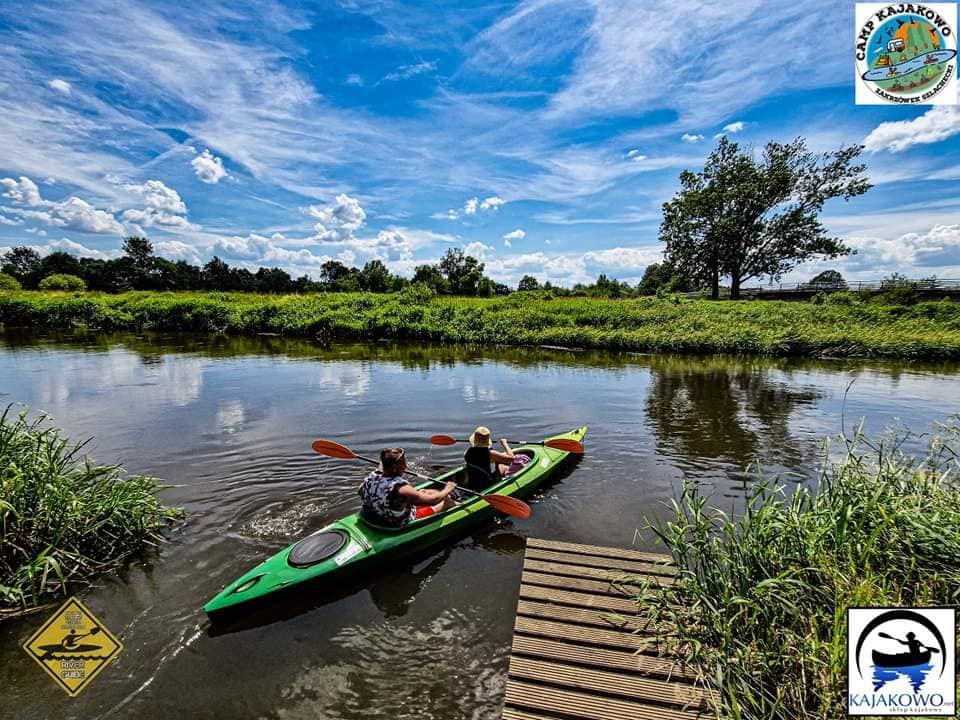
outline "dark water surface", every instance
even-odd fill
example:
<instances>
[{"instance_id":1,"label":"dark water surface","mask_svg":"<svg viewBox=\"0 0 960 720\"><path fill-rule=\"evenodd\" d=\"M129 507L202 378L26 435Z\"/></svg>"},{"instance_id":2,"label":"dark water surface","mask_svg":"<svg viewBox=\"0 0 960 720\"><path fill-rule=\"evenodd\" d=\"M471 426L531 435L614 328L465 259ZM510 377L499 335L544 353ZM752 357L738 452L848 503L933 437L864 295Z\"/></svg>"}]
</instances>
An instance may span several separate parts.
<instances>
[{"instance_id":1,"label":"dark water surface","mask_svg":"<svg viewBox=\"0 0 960 720\"><path fill-rule=\"evenodd\" d=\"M80 593L81 600L124 642L125 650L77 699L70 699L19 647L49 613L0 624L0 718L499 718L525 536L651 548L650 534L636 534L684 479L699 480L727 510L743 496L747 464L757 459L797 483L813 476L822 437L840 432L845 388L855 379L845 403L847 429L863 415L872 433L897 420L920 433L960 409L960 366L653 356L531 349L398 346L386 343L323 346L273 337L246 338L81 334L60 336L0 333L0 403L16 402L53 414L57 425L76 441L92 436L91 453L101 462L120 461L129 472L154 474L171 484L163 499L186 509L188 520L157 553ZM430 471L455 464L464 446L431 448L427 438L436 432L466 437L476 424L490 425L495 435L531 440L587 423L586 455L534 498L532 518L491 524L445 550L347 588L336 598L310 597L226 634L212 633L200 606L228 582L293 540L359 507L355 490L365 466L323 458L311 452L310 441L324 436L371 456L386 444L405 446L418 469Z\"/></svg>"}]
</instances>

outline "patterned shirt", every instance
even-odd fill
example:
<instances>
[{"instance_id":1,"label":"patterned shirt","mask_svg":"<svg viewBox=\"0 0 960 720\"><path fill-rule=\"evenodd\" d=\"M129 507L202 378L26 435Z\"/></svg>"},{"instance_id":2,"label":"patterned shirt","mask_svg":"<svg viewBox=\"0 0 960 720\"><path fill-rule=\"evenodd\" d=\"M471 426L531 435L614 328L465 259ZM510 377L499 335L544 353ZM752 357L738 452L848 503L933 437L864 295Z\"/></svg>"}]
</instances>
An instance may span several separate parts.
<instances>
[{"instance_id":1,"label":"patterned shirt","mask_svg":"<svg viewBox=\"0 0 960 720\"><path fill-rule=\"evenodd\" d=\"M406 480L399 476L383 476L379 470L370 473L364 480L359 490L363 505L361 514L374 522L389 527L403 527L415 518L416 507L404 503L398 498L397 491L400 486L408 484Z\"/></svg>"}]
</instances>

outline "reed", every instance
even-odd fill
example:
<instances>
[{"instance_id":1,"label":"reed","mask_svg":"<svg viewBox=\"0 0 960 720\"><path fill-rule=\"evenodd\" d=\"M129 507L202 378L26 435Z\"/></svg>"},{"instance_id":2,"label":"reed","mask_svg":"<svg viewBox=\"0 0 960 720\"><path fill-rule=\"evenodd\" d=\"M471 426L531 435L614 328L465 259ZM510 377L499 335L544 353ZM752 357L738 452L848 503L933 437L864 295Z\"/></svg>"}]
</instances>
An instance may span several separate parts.
<instances>
[{"instance_id":1,"label":"reed","mask_svg":"<svg viewBox=\"0 0 960 720\"><path fill-rule=\"evenodd\" d=\"M55 596L65 594L70 586L87 581L162 540L163 526L183 515L180 510L163 506L156 495L160 487L155 479L141 475L125 477L117 465L97 465L82 452L86 443L73 444L43 417L30 419L26 410L15 414L9 405L0 416L0 616L27 609Z\"/></svg>"},{"instance_id":2,"label":"reed","mask_svg":"<svg viewBox=\"0 0 960 720\"><path fill-rule=\"evenodd\" d=\"M689 661L701 669L723 701L722 715L733 718L834 718L846 715L846 609L852 606L956 606L960 595L960 424L947 425L932 441L924 459L912 459L899 450L903 435L873 443L857 428L851 439L842 438L843 460L830 462L826 454L816 490L806 487L788 490L760 474L741 512L735 517L711 507L709 500L697 487L687 487L672 504L667 518L651 526L677 562L679 582L673 594L648 590L640 600L656 619L666 621Z\"/></svg>"}]
</instances>

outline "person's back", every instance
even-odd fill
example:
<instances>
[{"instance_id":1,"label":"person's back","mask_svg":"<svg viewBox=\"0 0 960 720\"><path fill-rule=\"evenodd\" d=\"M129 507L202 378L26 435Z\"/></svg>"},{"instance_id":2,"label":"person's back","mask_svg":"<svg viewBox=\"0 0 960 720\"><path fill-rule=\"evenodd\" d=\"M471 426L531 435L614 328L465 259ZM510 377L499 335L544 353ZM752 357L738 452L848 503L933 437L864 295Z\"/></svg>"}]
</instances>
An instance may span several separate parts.
<instances>
[{"instance_id":1,"label":"person's back","mask_svg":"<svg viewBox=\"0 0 960 720\"><path fill-rule=\"evenodd\" d=\"M449 497L455 488L455 483L447 482L443 490L416 489L402 477L407 469L403 448L386 448L381 453L381 467L369 474L358 489L362 502L361 517L370 522L388 527L402 527L414 520L440 511L452 505L452 501Z\"/></svg>"},{"instance_id":2,"label":"person's back","mask_svg":"<svg viewBox=\"0 0 960 720\"><path fill-rule=\"evenodd\" d=\"M467 473L467 487L478 490L490 486L494 481L495 477L491 468L491 452L489 447L482 447L472 446L466 450L464 457Z\"/></svg>"},{"instance_id":3,"label":"person's back","mask_svg":"<svg viewBox=\"0 0 960 720\"><path fill-rule=\"evenodd\" d=\"M411 506L400 501L397 491L400 486L408 484L402 476L385 474L378 468L366 476L360 488L362 503L361 513L364 518L376 524L392 527L400 527L408 523L411 519Z\"/></svg>"},{"instance_id":4,"label":"person's back","mask_svg":"<svg viewBox=\"0 0 960 720\"><path fill-rule=\"evenodd\" d=\"M469 438L471 445L464 454L464 458L466 465L468 486L478 490L489 487L500 480L515 457L505 438L500 440L504 452L491 450L491 434L489 429L483 426L478 426Z\"/></svg>"}]
</instances>

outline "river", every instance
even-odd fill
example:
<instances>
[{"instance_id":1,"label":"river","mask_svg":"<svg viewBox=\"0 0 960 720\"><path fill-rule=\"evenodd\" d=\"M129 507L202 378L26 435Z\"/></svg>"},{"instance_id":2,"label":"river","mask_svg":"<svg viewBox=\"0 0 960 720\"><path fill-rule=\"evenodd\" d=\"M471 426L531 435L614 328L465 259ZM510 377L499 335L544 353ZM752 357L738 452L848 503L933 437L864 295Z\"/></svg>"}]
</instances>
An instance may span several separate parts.
<instances>
[{"instance_id":1,"label":"river","mask_svg":"<svg viewBox=\"0 0 960 720\"><path fill-rule=\"evenodd\" d=\"M862 416L871 434L897 422L922 433L960 409L960 366L619 354L559 350L401 345L388 343L316 345L302 340L183 335L0 333L0 404L19 403L50 413L69 438L94 438L88 449L99 462L120 462L129 473L150 473L166 481L165 502L186 508L187 519L156 552L80 592L79 597L124 644L124 651L76 699L70 699L19 647L51 611L0 623L0 718L38 718L392 718L499 718L525 536L654 549L644 518L654 518L684 480L699 482L721 509L735 509L751 476L745 466L758 459L787 483L815 481L822 437L852 429ZM358 508L356 488L367 467L314 455L309 443L323 436L370 456L386 445L404 445L415 468L429 473L456 463L465 446L431 447L427 438L436 432L465 437L480 423L498 436L533 440L586 423L586 453L532 499L532 518L492 523L449 548L343 589L336 599L307 594L301 603L224 633L212 630L200 607L225 584L296 538ZM917 453L925 440L914 436L903 447Z\"/></svg>"}]
</instances>

